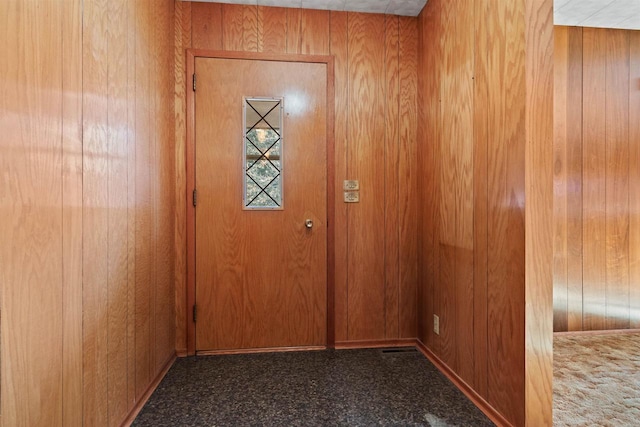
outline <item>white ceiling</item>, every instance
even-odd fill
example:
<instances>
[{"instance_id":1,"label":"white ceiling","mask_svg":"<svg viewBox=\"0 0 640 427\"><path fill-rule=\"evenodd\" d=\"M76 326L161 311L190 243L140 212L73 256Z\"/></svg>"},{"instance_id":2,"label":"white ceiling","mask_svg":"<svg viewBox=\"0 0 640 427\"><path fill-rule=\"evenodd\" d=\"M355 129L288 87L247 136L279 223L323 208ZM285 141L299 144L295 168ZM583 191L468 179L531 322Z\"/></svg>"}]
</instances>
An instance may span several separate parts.
<instances>
[{"instance_id":1,"label":"white ceiling","mask_svg":"<svg viewBox=\"0 0 640 427\"><path fill-rule=\"evenodd\" d=\"M382 13L406 16L417 16L425 5L427 0L196 0L212 2L256 5L316 9L362 12L378 13Z\"/></svg>"},{"instance_id":2,"label":"white ceiling","mask_svg":"<svg viewBox=\"0 0 640 427\"><path fill-rule=\"evenodd\" d=\"M554 24L557 25L614 28L631 29L640 29L640 0L554 0Z\"/></svg>"},{"instance_id":3,"label":"white ceiling","mask_svg":"<svg viewBox=\"0 0 640 427\"><path fill-rule=\"evenodd\" d=\"M554 0L554 24L559 25L634 29L640 29L640 0ZM428 0L197 0L213 2L288 7L378 13L382 13L409 16L417 16Z\"/></svg>"}]
</instances>

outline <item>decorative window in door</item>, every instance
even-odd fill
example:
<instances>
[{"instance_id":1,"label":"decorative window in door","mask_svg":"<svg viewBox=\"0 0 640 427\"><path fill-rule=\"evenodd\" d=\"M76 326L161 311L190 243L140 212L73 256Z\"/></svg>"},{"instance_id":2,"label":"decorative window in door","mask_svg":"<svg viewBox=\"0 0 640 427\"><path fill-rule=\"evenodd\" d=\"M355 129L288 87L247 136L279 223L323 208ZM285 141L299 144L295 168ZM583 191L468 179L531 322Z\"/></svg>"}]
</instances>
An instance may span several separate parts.
<instances>
[{"instance_id":1,"label":"decorative window in door","mask_svg":"<svg viewBox=\"0 0 640 427\"><path fill-rule=\"evenodd\" d=\"M283 209L283 140L282 136L283 106L283 98L256 98L244 98L243 107L243 139L244 183L243 204L245 209Z\"/></svg>"}]
</instances>

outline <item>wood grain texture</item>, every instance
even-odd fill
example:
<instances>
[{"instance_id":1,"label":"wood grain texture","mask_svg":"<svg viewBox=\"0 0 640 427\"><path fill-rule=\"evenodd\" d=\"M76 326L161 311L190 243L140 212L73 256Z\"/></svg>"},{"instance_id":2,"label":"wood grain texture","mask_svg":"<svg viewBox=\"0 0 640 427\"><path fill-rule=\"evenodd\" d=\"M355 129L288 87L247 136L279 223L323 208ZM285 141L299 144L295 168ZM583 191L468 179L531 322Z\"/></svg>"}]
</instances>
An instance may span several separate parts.
<instances>
[{"instance_id":1,"label":"wood grain texture","mask_svg":"<svg viewBox=\"0 0 640 427\"><path fill-rule=\"evenodd\" d=\"M629 120L629 147L630 151L629 158L629 203L630 220L629 225L629 255L630 313L630 328L640 329L640 197L631 196L640 194L640 120ZM629 34L630 50L630 73L629 96L629 118L640 117L640 32L635 31Z\"/></svg>"},{"instance_id":2,"label":"wood grain texture","mask_svg":"<svg viewBox=\"0 0 640 427\"><path fill-rule=\"evenodd\" d=\"M175 313L176 350L180 355L187 352L187 301L187 243L186 216L187 196L186 173L186 93L188 80L186 70L186 49L191 48L191 2L175 2L175 92L174 96L175 110L174 114L175 134L175 234Z\"/></svg>"},{"instance_id":3,"label":"wood grain texture","mask_svg":"<svg viewBox=\"0 0 640 427\"><path fill-rule=\"evenodd\" d=\"M81 1L64 2L61 28L63 36L62 47L63 78L62 85L63 94L62 105L62 144L63 168L62 172L63 250L63 350L62 425L81 425L82 421L82 300L82 235L83 231L82 218L82 129L79 125L82 120L82 14Z\"/></svg>"},{"instance_id":4,"label":"wood grain texture","mask_svg":"<svg viewBox=\"0 0 640 427\"><path fill-rule=\"evenodd\" d=\"M196 296L200 315L196 328L196 351L326 345L327 248L326 175L327 123L327 69L326 64L218 58L197 58L195 66L201 82L196 95L196 186L200 195L196 213ZM284 151L287 161L283 171L284 209L276 211L243 210L238 194L242 194L242 180L232 170L242 162L242 147L233 136L241 133L242 115L238 102L245 93L261 93L270 96L284 96ZM305 97L309 107L301 110L295 102L285 102L297 95ZM213 140L228 144L222 151L210 145ZM221 170L219 165L226 165L225 179L214 178ZM304 225L305 217L315 221L311 232ZM210 126L207 117L220 117L216 126ZM289 242L286 246L273 247L273 242ZM284 78L287 74L299 76L295 81ZM207 221L216 216L220 221Z\"/></svg>"},{"instance_id":5,"label":"wood grain texture","mask_svg":"<svg viewBox=\"0 0 640 427\"><path fill-rule=\"evenodd\" d=\"M426 152L419 156L419 194L423 195L418 242L423 264L420 274L419 338L435 356L470 387L505 420L515 425L532 424L550 415L551 403L549 390L551 319L551 245L546 232L551 230L551 127L552 73L551 3L545 0L519 3L500 3L477 0L471 8L465 2L429 1L418 20L421 44L419 51L418 101L424 110L424 126L417 128ZM431 333L433 313L440 316L440 335ZM525 309L526 300L536 301L536 297L542 298L541 306ZM531 184L535 177L543 186L539 189ZM525 327L528 348L525 358ZM532 416L534 406L540 413ZM533 321L525 323L525 314ZM525 227L525 210L529 226ZM525 374L528 390L525 395Z\"/></svg>"},{"instance_id":6,"label":"wood grain texture","mask_svg":"<svg viewBox=\"0 0 640 427\"><path fill-rule=\"evenodd\" d=\"M65 251L64 240L73 229L65 227L62 209L64 180L63 169L70 158L63 153L74 143L63 139L69 129L63 123L63 112L73 114L74 110L67 109L63 92L63 38L72 41L62 30L63 15L70 11L59 2L3 2L0 7L5 34L1 43L4 54L0 60L0 87L2 91L0 126L3 130L0 145L0 165L3 170L0 194L0 209L4 218L0 225L3 240L0 244L0 281L1 285L2 343L1 404L3 425L63 425L63 367L66 361L63 357L63 332L69 329L63 314L63 289L69 289L70 282L65 282L62 256Z\"/></svg>"},{"instance_id":7,"label":"wood grain texture","mask_svg":"<svg viewBox=\"0 0 640 427\"><path fill-rule=\"evenodd\" d=\"M526 219L525 228L526 253L525 262L525 307L524 414L526 426L553 425L553 228L553 107L554 81L553 0L527 0L525 6L525 43L526 101L525 189L526 195L525 215Z\"/></svg>"},{"instance_id":8,"label":"wood grain texture","mask_svg":"<svg viewBox=\"0 0 640 427\"><path fill-rule=\"evenodd\" d=\"M179 21L176 13L176 22L182 24L182 35L181 40L188 36L192 41L192 45L182 47L185 49L191 47L205 49L219 50L223 48L223 5L216 3L211 4L198 2L183 2L179 7L183 18ZM190 19L185 19L188 15Z\"/></svg>"},{"instance_id":9,"label":"wood grain texture","mask_svg":"<svg viewBox=\"0 0 640 427\"><path fill-rule=\"evenodd\" d=\"M156 106L156 121L159 125L157 137L156 150L158 184L157 191L158 201L156 207L157 222L156 231L157 236L156 257L157 272L156 283L156 315L154 321L156 334L155 347L151 351L156 354L155 363L151 368L151 377L154 378L164 368L166 361L175 354L175 339L174 282L175 272L174 267L175 253L174 249L175 233L175 199L167 196L175 192L175 149L174 78L171 72L174 68L173 44L174 22L174 2L165 2L158 6L156 33L157 47L157 84L155 88Z\"/></svg>"},{"instance_id":10,"label":"wood grain texture","mask_svg":"<svg viewBox=\"0 0 640 427\"><path fill-rule=\"evenodd\" d=\"M554 38L554 195L554 330L582 330L582 32L582 28L555 27Z\"/></svg>"},{"instance_id":11,"label":"wood grain texture","mask_svg":"<svg viewBox=\"0 0 640 427\"><path fill-rule=\"evenodd\" d=\"M455 323L455 343L473 342L473 306L473 250L474 246L473 235L474 230L473 193L473 155L474 133L473 92L474 50L473 46L475 38L473 10L463 1L457 1L453 3L456 10L456 34L452 48L454 53L453 63L456 70L453 90L454 97L457 101L457 109L454 120L456 124L453 141L458 152L455 158L455 222L456 235L455 260L455 319L451 318ZM473 346L457 344L455 357L459 375L472 386L474 381Z\"/></svg>"},{"instance_id":12,"label":"wood grain texture","mask_svg":"<svg viewBox=\"0 0 640 427\"><path fill-rule=\"evenodd\" d=\"M150 306L151 290L151 272L152 252L156 249L150 245L153 222L152 199L153 186L151 180L150 157L151 133L149 128L151 124L150 85L151 52L147 43L151 36L150 5L148 1L136 2L138 8L136 12L137 20L140 25L136 34L136 75L141 76L137 81L135 110L136 114L135 128L136 138L135 166L136 210L136 221L135 225L136 237L135 260L136 258L135 281L135 378L136 397L143 393L150 379L150 322L151 310Z\"/></svg>"},{"instance_id":13,"label":"wood grain texture","mask_svg":"<svg viewBox=\"0 0 640 427\"><path fill-rule=\"evenodd\" d=\"M556 78L556 97L565 107L556 106L555 125L556 153L563 153L565 164L556 164L556 169L562 167L567 170L555 197L556 215L554 226L556 230L567 229L559 244L556 231L556 262L554 289L556 295L566 295L566 308L556 306L554 316L555 329L561 331L604 330L631 327L638 315L633 306L638 287L633 271L637 246L633 229L636 176L638 167L634 156L637 138L634 134L634 97L638 88L632 65L639 55L632 49L635 32L602 29L557 27L555 31L560 34L556 43L564 43L562 57L556 59L556 73L563 72L563 78Z\"/></svg>"},{"instance_id":14,"label":"wood grain texture","mask_svg":"<svg viewBox=\"0 0 640 427\"><path fill-rule=\"evenodd\" d=\"M385 339L399 338L399 299L400 295L399 282L399 219L400 139L400 124L398 120L400 96L399 25L399 17L385 16L385 23L385 105L384 190L384 245Z\"/></svg>"},{"instance_id":15,"label":"wood grain texture","mask_svg":"<svg viewBox=\"0 0 640 427\"><path fill-rule=\"evenodd\" d=\"M286 53L301 53L301 36L302 14L302 10L297 8L287 8L287 21L286 44Z\"/></svg>"},{"instance_id":16,"label":"wood grain texture","mask_svg":"<svg viewBox=\"0 0 640 427\"><path fill-rule=\"evenodd\" d=\"M590 285L583 288L583 328L588 329L604 329L606 312L606 184L606 166L602 159L606 159L606 124L605 120L606 90L606 46L605 33L598 30L584 28L583 33L583 60L590 65L583 68L583 104L593 106L583 111L583 181L591 183L583 188L583 280Z\"/></svg>"},{"instance_id":17,"label":"wood grain texture","mask_svg":"<svg viewBox=\"0 0 640 427\"><path fill-rule=\"evenodd\" d=\"M329 54L330 33L330 12L325 10L302 9L300 23L300 51L297 53L317 55L325 55Z\"/></svg>"},{"instance_id":18,"label":"wood grain texture","mask_svg":"<svg viewBox=\"0 0 640 427\"><path fill-rule=\"evenodd\" d=\"M524 5L509 3L500 8L489 8L484 18L487 22L487 32L478 37L491 37L487 42L487 51L477 53L488 57L486 73L489 97L487 105L475 108L489 108L488 127L487 189L488 209L488 277L487 290L488 306L487 321L492 327L488 328L488 379L487 400L516 425L524 425L524 332L525 226L524 222L525 196L525 103L526 97L524 40L525 36Z\"/></svg>"},{"instance_id":19,"label":"wood grain texture","mask_svg":"<svg viewBox=\"0 0 640 427\"><path fill-rule=\"evenodd\" d=\"M252 5L222 4L222 19L223 23L222 28L222 48L225 50L240 51L258 51L258 6Z\"/></svg>"},{"instance_id":20,"label":"wood grain texture","mask_svg":"<svg viewBox=\"0 0 640 427\"><path fill-rule=\"evenodd\" d=\"M606 241L606 320L605 325L606 329L629 328L629 141L628 137L629 119L629 32L622 30L611 30L606 32L606 99L605 103L606 155L605 201L606 205L606 221L605 225Z\"/></svg>"},{"instance_id":21,"label":"wood grain texture","mask_svg":"<svg viewBox=\"0 0 640 427\"><path fill-rule=\"evenodd\" d=\"M285 53L287 45L287 16L288 12L286 8L267 7L259 6L258 9L258 52L275 53Z\"/></svg>"},{"instance_id":22,"label":"wood grain texture","mask_svg":"<svg viewBox=\"0 0 640 427\"><path fill-rule=\"evenodd\" d=\"M2 263L14 267L2 270L2 318L15 326L2 333L2 384L3 425L121 425L141 395L135 392L137 369L153 379L160 370L146 362L155 348L140 347L136 355L136 322L155 328L158 354L174 356L173 273L174 184L173 171L173 40L160 27L172 29L173 1L141 2L87 0L58 2L4 2L0 9L9 22L20 23L3 42L11 54L0 62L2 81L11 82L3 108L11 123L5 126L12 142L3 144L2 166L10 173L1 205L13 219L2 232L13 245L10 260L2 246ZM139 244L136 252L136 183L146 192L152 187L148 161L155 161L167 196L154 205L145 204L147 218L158 218L154 239L162 245L156 260L163 266L142 265L142 272L156 270L154 284L147 280L145 291L157 285L155 317L136 318L136 255L144 262L154 248ZM135 168L139 140L149 153L150 136L149 125L163 123L155 133L157 157L141 157L144 167ZM141 392L147 392L150 382L137 381ZM157 97L156 110L150 111L150 98ZM137 170L147 171L143 186ZM146 136L136 132L146 125ZM143 97L138 87L145 88Z\"/></svg>"},{"instance_id":23,"label":"wood grain texture","mask_svg":"<svg viewBox=\"0 0 640 427\"><path fill-rule=\"evenodd\" d=\"M440 317L440 331L439 335L440 347L439 357L456 370L455 339L455 286L456 222L455 201L457 184L456 175L456 154L455 127L448 124L453 121L457 111L457 100L455 90L455 60L456 56L454 38L450 38L443 33L437 35L441 50L441 57L437 59L442 62L441 83L439 89L439 118L441 122L441 133L437 141L439 148L439 157L435 160L440 163L440 175L438 179L440 187L439 196L439 225L440 229L438 242L439 258L439 291L436 297L437 308L433 312ZM455 15L457 11L452 2L442 2L440 18L444 29L449 23L455 33Z\"/></svg>"},{"instance_id":24,"label":"wood grain texture","mask_svg":"<svg viewBox=\"0 0 640 427\"><path fill-rule=\"evenodd\" d=\"M487 396L488 378L488 302L487 295L488 273L488 173L488 149L489 145L488 134L489 112L487 108L479 108L475 106L488 105L490 98L487 74L489 65L488 56L483 53L488 51L490 42L486 20L484 18L491 7L491 1L475 1L474 25L476 33L482 35L477 38L474 71L474 148L473 152L474 232L473 310L474 318L473 345L474 349L474 388L482 396Z\"/></svg>"},{"instance_id":25,"label":"wood grain texture","mask_svg":"<svg viewBox=\"0 0 640 427\"><path fill-rule=\"evenodd\" d=\"M349 178L360 180L360 203L349 206L348 231L349 246L348 261L348 308L349 312L348 327L349 339L358 340L384 339L384 265L373 248L384 247L384 238L374 230L384 229L384 204L378 202L378 190L384 188L384 164L377 160L384 158L384 123L375 119L384 116L384 73L379 64L384 63L383 53L384 33L378 30L384 26L384 16L369 14L350 14L348 24L349 80L349 95L348 168Z\"/></svg>"},{"instance_id":26,"label":"wood grain texture","mask_svg":"<svg viewBox=\"0 0 640 427\"><path fill-rule=\"evenodd\" d=\"M571 76L567 88L567 148L566 152L567 188L567 224L566 228L567 238L567 304L568 318L567 323L569 330L582 330L582 299L583 273L582 252L583 224L582 220L583 210L582 201L583 197L582 190L583 186L582 181L583 168L582 163L583 156L582 147L582 112L580 107L583 103L582 87L583 81L582 68L577 59L582 57L582 28L571 28L568 36L569 56L568 75ZM556 83L554 78L554 88Z\"/></svg>"},{"instance_id":27,"label":"wood grain texture","mask_svg":"<svg viewBox=\"0 0 640 427\"><path fill-rule=\"evenodd\" d=\"M423 310L420 314L420 322L424 326L420 338L435 352L440 353L440 340L433 330L433 317L436 308L440 307L438 300L439 290L438 281L440 261L439 256L439 229L440 206L439 202L440 182L440 146L438 138L440 127L440 91L439 84L442 71L441 56L441 46L439 39L441 32L441 2L437 1L426 7L420 16L419 29L422 33L419 56L422 67L419 71L420 84L418 89L419 103L423 106L419 132L422 137L420 149L419 167L424 166L418 189L424 196L421 206L421 219L422 231L420 235L421 260L424 265L420 279L422 297L418 304Z\"/></svg>"},{"instance_id":28,"label":"wood grain texture","mask_svg":"<svg viewBox=\"0 0 640 427\"><path fill-rule=\"evenodd\" d=\"M136 169L136 130L135 126L136 114L136 50L137 8L133 2L127 2L127 74L128 78L127 87L127 127L127 276L128 280L127 295L127 383L126 391L128 412L133 409L137 401L135 376L136 364L135 322L136 306L135 298L136 292Z\"/></svg>"},{"instance_id":29,"label":"wood grain texture","mask_svg":"<svg viewBox=\"0 0 640 427\"><path fill-rule=\"evenodd\" d=\"M569 34L567 27L557 27L554 36L554 156L554 250L554 331L567 330L568 326L568 305L567 238L567 182L568 178L567 151L568 144L566 127L568 110Z\"/></svg>"},{"instance_id":30,"label":"wood grain texture","mask_svg":"<svg viewBox=\"0 0 640 427\"><path fill-rule=\"evenodd\" d=\"M348 266L346 262L348 250L348 206L343 200L342 186L343 180L348 178L347 161L348 133L348 88L349 84L348 69L348 13L332 11L330 15L331 19L330 40L330 53L335 59L334 65L335 87L335 126L334 130L335 140L335 155L334 159L335 177L335 241L334 248L336 262L334 276L335 302L335 342L348 340L348 306L347 302L348 288Z\"/></svg>"},{"instance_id":31,"label":"wood grain texture","mask_svg":"<svg viewBox=\"0 0 640 427\"><path fill-rule=\"evenodd\" d=\"M116 426L128 413L128 405L127 394L122 392L127 386L127 317L128 285L128 258L127 235L128 220L127 203L128 170L127 157L127 127L113 124L127 123L127 100L126 96L128 79L127 71L127 21L126 16L128 9L125 1L109 1L107 8L107 64L107 111L108 125L106 131L107 155L107 207L114 207L107 210L107 223L108 227L107 240L107 322L108 344L104 351L107 357L108 374L107 383L108 424Z\"/></svg>"},{"instance_id":32,"label":"wood grain texture","mask_svg":"<svg viewBox=\"0 0 640 427\"><path fill-rule=\"evenodd\" d=\"M221 49L252 51L251 47L244 46L245 37L257 39L257 51L279 53L330 54L335 57L336 76L335 95L335 181L337 190L342 189L342 181L349 178L347 167L347 146L351 143L348 129L353 128L351 135L361 139L361 131L349 119L349 111L357 111L362 108L360 99L349 98L349 90L354 84L349 72L350 62L349 47L356 49L348 29L348 22L353 19L360 20L359 14L296 9L281 9L261 6L256 9L255 29L253 23L240 24L241 16L248 10L237 6L198 3L198 14L205 16L213 15L218 19L213 9L220 8L222 15L219 27L210 26L206 28L202 21L210 22L210 19L198 18L192 13L193 22L200 19L198 26L193 27L194 47L198 47L195 40L217 39L216 32L223 34ZM350 283L348 279L348 218L357 212L343 203L341 190L335 193L335 237L336 263L335 330L337 341L349 340L347 328L349 314L347 301ZM410 277L416 269L417 258L412 258L412 251L407 248L407 260L399 258L400 267L407 275L398 275L394 286L398 287L401 279L406 289L404 301L409 307L408 311L399 305L396 316L405 323L406 331L415 330L415 314L411 314L415 306L416 292L410 288L415 285ZM380 58L384 57L385 42L383 24L376 32L376 36L368 41ZM390 124L412 130L416 128L416 118L407 106L407 118L399 114ZM375 72L368 77L379 88L387 88L385 67L375 67ZM398 239L405 238L410 248L416 232L405 229L403 237L399 233L400 223L393 232ZM373 116L380 127L381 135L386 135L383 129L386 107L382 107ZM377 199L372 206L373 211L380 212L384 209L384 197ZM373 248L367 248L365 257L373 259L376 255ZM370 164L371 171L377 171L381 163ZM182 34L190 34L190 28L186 23ZM407 204L408 215L416 208ZM366 317L359 317L357 322L367 323ZM416 41L407 36L407 46ZM408 197L411 186L407 186L404 198ZM381 15L375 15L382 23L386 19ZM408 137L407 144L417 144ZM379 332L383 337L386 332L382 328ZM198 34L203 31L213 32L211 34ZM182 95L178 95L176 99L181 102ZM184 320L179 320L178 324L185 325ZM416 102L409 99L406 105ZM411 91L407 88L407 94L411 97ZM179 109L184 114L184 106ZM380 148L384 149L384 144L380 144ZM387 323L383 321L377 327ZM406 101L401 99L399 105Z\"/></svg>"},{"instance_id":33,"label":"wood grain texture","mask_svg":"<svg viewBox=\"0 0 640 427\"><path fill-rule=\"evenodd\" d=\"M398 120L400 124L399 133L399 174L401 185L399 192L399 261L399 313L399 338L411 338L417 336L417 288L418 242L415 228L418 221L418 201L416 197L418 190L418 165L417 128L416 124L418 119L417 80L418 58L418 28L417 19L402 17L399 20L399 46L400 100Z\"/></svg>"},{"instance_id":34,"label":"wood grain texture","mask_svg":"<svg viewBox=\"0 0 640 427\"><path fill-rule=\"evenodd\" d=\"M109 234L108 161L110 156L107 137L108 121L108 2L95 1L84 5L83 52L83 217L84 229L92 232L83 233L83 296L83 325L84 347L83 378L84 414L83 423L89 425L108 425L108 302L108 238ZM103 94L96 98L91 94Z\"/></svg>"}]
</instances>

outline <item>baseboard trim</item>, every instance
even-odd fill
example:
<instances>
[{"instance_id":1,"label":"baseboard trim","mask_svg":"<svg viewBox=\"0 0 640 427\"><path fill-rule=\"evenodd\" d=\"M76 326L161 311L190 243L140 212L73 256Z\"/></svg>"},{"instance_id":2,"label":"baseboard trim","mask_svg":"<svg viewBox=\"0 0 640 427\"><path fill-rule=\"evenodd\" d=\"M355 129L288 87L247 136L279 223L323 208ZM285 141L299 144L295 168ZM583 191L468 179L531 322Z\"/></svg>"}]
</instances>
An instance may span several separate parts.
<instances>
[{"instance_id":1,"label":"baseboard trim","mask_svg":"<svg viewBox=\"0 0 640 427\"><path fill-rule=\"evenodd\" d=\"M416 343L416 346L428 360L432 362L436 367L439 370L460 390L492 421L498 426L513 427L513 425L509 422L505 418L471 387L452 370L438 357L430 350L418 339Z\"/></svg>"},{"instance_id":2,"label":"baseboard trim","mask_svg":"<svg viewBox=\"0 0 640 427\"><path fill-rule=\"evenodd\" d=\"M186 348L182 349L176 349L176 356L179 357L179 358L188 356L188 352Z\"/></svg>"},{"instance_id":3,"label":"baseboard trim","mask_svg":"<svg viewBox=\"0 0 640 427\"><path fill-rule=\"evenodd\" d=\"M326 350L327 346L299 346L295 347L284 347L262 348L230 349L232 350L217 350L197 351L195 355L199 356L226 355L256 353L292 352L303 351L311 351Z\"/></svg>"},{"instance_id":4,"label":"baseboard trim","mask_svg":"<svg viewBox=\"0 0 640 427\"><path fill-rule=\"evenodd\" d=\"M599 330L577 331L570 331L554 332L554 336L571 336L594 335L613 335L632 334L636 334L640 333L640 329L614 329L612 330Z\"/></svg>"},{"instance_id":5,"label":"baseboard trim","mask_svg":"<svg viewBox=\"0 0 640 427\"><path fill-rule=\"evenodd\" d=\"M149 385L147 389L131 410L121 425L123 427L129 427L133 422L142 409L158 386L168 371L176 360L176 355L174 352L164 364L163 367L159 373Z\"/></svg>"},{"instance_id":6,"label":"baseboard trim","mask_svg":"<svg viewBox=\"0 0 640 427\"><path fill-rule=\"evenodd\" d=\"M354 349L377 348L383 348L387 347L391 348L398 347L412 347L416 346L416 339L413 338L409 339L402 339L380 340L345 341L338 341L334 344L336 349Z\"/></svg>"}]
</instances>

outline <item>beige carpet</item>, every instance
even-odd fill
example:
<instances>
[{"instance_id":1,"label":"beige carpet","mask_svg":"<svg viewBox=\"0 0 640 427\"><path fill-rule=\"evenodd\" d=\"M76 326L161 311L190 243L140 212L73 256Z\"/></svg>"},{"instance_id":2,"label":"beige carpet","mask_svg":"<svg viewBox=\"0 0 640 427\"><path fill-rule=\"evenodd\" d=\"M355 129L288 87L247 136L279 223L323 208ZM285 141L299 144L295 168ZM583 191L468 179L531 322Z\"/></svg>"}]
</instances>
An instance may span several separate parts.
<instances>
[{"instance_id":1,"label":"beige carpet","mask_svg":"<svg viewBox=\"0 0 640 427\"><path fill-rule=\"evenodd\" d=\"M558 335L554 339L554 426L640 426L640 334L607 334L605 335Z\"/></svg>"}]
</instances>

